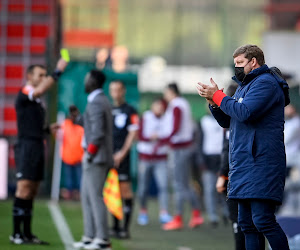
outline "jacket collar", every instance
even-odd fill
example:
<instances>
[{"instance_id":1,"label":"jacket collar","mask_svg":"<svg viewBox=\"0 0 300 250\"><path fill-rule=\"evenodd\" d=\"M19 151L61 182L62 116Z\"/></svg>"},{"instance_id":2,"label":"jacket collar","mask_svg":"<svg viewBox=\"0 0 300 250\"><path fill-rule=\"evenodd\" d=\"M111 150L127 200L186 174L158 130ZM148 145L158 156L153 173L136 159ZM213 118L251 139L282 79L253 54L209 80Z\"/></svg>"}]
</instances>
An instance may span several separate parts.
<instances>
[{"instance_id":1,"label":"jacket collar","mask_svg":"<svg viewBox=\"0 0 300 250\"><path fill-rule=\"evenodd\" d=\"M92 102L97 95L103 92L103 90L101 89L97 89L93 91L88 95L87 100L89 101L87 102Z\"/></svg>"},{"instance_id":2,"label":"jacket collar","mask_svg":"<svg viewBox=\"0 0 300 250\"><path fill-rule=\"evenodd\" d=\"M265 64L260 67L252 71L248 74L247 74L242 82L237 79L236 76L234 76L231 78L241 86L247 85L249 83L255 78L260 75L265 73L270 72L269 67Z\"/></svg>"}]
</instances>

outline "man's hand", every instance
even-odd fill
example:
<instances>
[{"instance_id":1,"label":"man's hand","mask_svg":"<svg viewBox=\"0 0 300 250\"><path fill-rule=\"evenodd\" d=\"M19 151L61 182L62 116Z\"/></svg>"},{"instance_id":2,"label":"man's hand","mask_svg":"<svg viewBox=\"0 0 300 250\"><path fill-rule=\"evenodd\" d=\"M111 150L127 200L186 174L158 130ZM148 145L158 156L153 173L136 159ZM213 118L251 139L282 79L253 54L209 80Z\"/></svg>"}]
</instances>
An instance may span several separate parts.
<instances>
[{"instance_id":1,"label":"man's hand","mask_svg":"<svg viewBox=\"0 0 300 250\"><path fill-rule=\"evenodd\" d=\"M200 82L199 82L197 86L198 94L202 97L206 98L208 100L212 100L214 93L219 90L218 86L214 81L212 78L210 79L211 85L206 85Z\"/></svg>"},{"instance_id":2,"label":"man's hand","mask_svg":"<svg viewBox=\"0 0 300 250\"><path fill-rule=\"evenodd\" d=\"M159 138L157 134L154 134L150 136L150 140L153 141L157 141Z\"/></svg>"},{"instance_id":3,"label":"man's hand","mask_svg":"<svg viewBox=\"0 0 300 250\"><path fill-rule=\"evenodd\" d=\"M226 181L224 177L223 176L219 176L216 183L216 189L218 193L222 193L226 190L226 186L225 185Z\"/></svg>"},{"instance_id":4,"label":"man's hand","mask_svg":"<svg viewBox=\"0 0 300 250\"><path fill-rule=\"evenodd\" d=\"M89 153L88 151L87 153L87 157L86 158L89 164L90 163L91 163L94 157L94 155Z\"/></svg>"},{"instance_id":5,"label":"man's hand","mask_svg":"<svg viewBox=\"0 0 300 250\"><path fill-rule=\"evenodd\" d=\"M64 71L68 64L69 63L64 60L65 59L60 58L57 63L56 66L56 70L59 70L60 72L64 72Z\"/></svg>"},{"instance_id":6,"label":"man's hand","mask_svg":"<svg viewBox=\"0 0 300 250\"><path fill-rule=\"evenodd\" d=\"M118 169L121 163L125 157L123 153L120 151L116 152L113 156L114 160L114 167Z\"/></svg>"},{"instance_id":7,"label":"man's hand","mask_svg":"<svg viewBox=\"0 0 300 250\"><path fill-rule=\"evenodd\" d=\"M209 104L214 107L218 107L218 105L213 101L214 100L206 99Z\"/></svg>"},{"instance_id":8,"label":"man's hand","mask_svg":"<svg viewBox=\"0 0 300 250\"><path fill-rule=\"evenodd\" d=\"M98 146L92 143L90 143L87 148L87 160L90 164L93 160L93 159L97 153L99 149Z\"/></svg>"},{"instance_id":9,"label":"man's hand","mask_svg":"<svg viewBox=\"0 0 300 250\"><path fill-rule=\"evenodd\" d=\"M61 127L58 123L54 123L50 125L50 131L54 136L60 128Z\"/></svg>"}]
</instances>

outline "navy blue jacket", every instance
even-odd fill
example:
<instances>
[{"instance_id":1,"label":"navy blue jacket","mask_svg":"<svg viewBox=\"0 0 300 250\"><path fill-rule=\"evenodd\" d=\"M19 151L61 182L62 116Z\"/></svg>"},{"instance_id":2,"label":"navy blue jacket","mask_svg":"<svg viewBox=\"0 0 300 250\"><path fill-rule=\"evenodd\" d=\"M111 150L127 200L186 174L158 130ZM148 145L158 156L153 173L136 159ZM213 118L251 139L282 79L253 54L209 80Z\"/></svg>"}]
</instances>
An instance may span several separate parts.
<instances>
[{"instance_id":1,"label":"navy blue jacket","mask_svg":"<svg viewBox=\"0 0 300 250\"><path fill-rule=\"evenodd\" d=\"M265 199L275 201L281 205L285 182L285 173L286 165L284 141L284 111L285 97L279 83L286 84L284 80L272 75L267 65L264 65L252 71L246 76L243 82L238 81L234 76L233 78L239 85L233 97L225 96L222 101L219 109L214 109L210 107L212 113L220 125L225 128L230 128L229 149L229 163L230 169L229 173L228 194L228 199Z\"/></svg>"}]
</instances>

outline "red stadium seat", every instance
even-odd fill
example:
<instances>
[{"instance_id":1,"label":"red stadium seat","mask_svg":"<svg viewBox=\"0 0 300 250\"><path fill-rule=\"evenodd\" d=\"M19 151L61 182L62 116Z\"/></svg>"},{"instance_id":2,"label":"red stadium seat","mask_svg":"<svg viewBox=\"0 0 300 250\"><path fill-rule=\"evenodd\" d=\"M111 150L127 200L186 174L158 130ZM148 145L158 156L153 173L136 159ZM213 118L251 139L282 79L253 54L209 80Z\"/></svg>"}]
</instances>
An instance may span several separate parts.
<instances>
[{"instance_id":1,"label":"red stadium seat","mask_svg":"<svg viewBox=\"0 0 300 250\"><path fill-rule=\"evenodd\" d=\"M3 117L4 115L4 121L16 121L17 117L16 116L16 112L14 107L5 107L4 110L3 114L4 113Z\"/></svg>"},{"instance_id":2,"label":"red stadium seat","mask_svg":"<svg viewBox=\"0 0 300 250\"><path fill-rule=\"evenodd\" d=\"M30 48L30 53L33 54L44 54L46 50L46 48L44 44L40 44L42 45L31 45Z\"/></svg>"},{"instance_id":3,"label":"red stadium seat","mask_svg":"<svg viewBox=\"0 0 300 250\"><path fill-rule=\"evenodd\" d=\"M33 24L35 25L31 25L31 37L34 38L44 38L48 37L49 33L49 27L46 25L41 25Z\"/></svg>"},{"instance_id":4,"label":"red stadium seat","mask_svg":"<svg viewBox=\"0 0 300 250\"><path fill-rule=\"evenodd\" d=\"M22 86L5 86L4 90L6 94L16 94L20 91L21 87Z\"/></svg>"},{"instance_id":5,"label":"red stadium seat","mask_svg":"<svg viewBox=\"0 0 300 250\"><path fill-rule=\"evenodd\" d=\"M15 162L14 147L15 146L11 145L9 147L9 153L8 157L9 165L10 168L15 168L16 164Z\"/></svg>"},{"instance_id":6,"label":"red stadium seat","mask_svg":"<svg viewBox=\"0 0 300 250\"><path fill-rule=\"evenodd\" d=\"M19 45L21 44L17 45L9 44L6 46L6 51L8 54L11 53L17 54L18 52L18 54L23 53L23 49L24 49L23 45Z\"/></svg>"},{"instance_id":7,"label":"red stadium seat","mask_svg":"<svg viewBox=\"0 0 300 250\"><path fill-rule=\"evenodd\" d=\"M13 38L19 37L20 37L20 38L24 36L24 25L22 24L8 24L7 27L7 36L8 38L15 37Z\"/></svg>"},{"instance_id":8,"label":"red stadium seat","mask_svg":"<svg viewBox=\"0 0 300 250\"><path fill-rule=\"evenodd\" d=\"M11 12L24 12L25 8L25 5L23 0L20 0L16 1L10 1L14 3L9 3L8 6L8 11Z\"/></svg>"},{"instance_id":9,"label":"red stadium seat","mask_svg":"<svg viewBox=\"0 0 300 250\"><path fill-rule=\"evenodd\" d=\"M12 127L8 128L4 128L3 133L5 136L16 136L17 134L17 128L15 127L12 128Z\"/></svg>"},{"instance_id":10,"label":"red stadium seat","mask_svg":"<svg viewBox=\"0 0 300 250\"><path fill-rule=\"evenodd\" d=\"M50 4L51 6L51 1L46 1L48 0L43 1L39 0L32 0L31 3L32 1L31 11L34 13L46 13L50 12L51 7Z\"/></svg>"},{"instance_id":11,"label":"red stadium seat","mask_svg":"<svg viewBox=\"0 0 300 250\"><path fill-rule=\"evenodd\" d=\"M21 65L6 65L5 68L5 75L7 79L23 79L23 66Z\"/></svg>"}]
</instances>

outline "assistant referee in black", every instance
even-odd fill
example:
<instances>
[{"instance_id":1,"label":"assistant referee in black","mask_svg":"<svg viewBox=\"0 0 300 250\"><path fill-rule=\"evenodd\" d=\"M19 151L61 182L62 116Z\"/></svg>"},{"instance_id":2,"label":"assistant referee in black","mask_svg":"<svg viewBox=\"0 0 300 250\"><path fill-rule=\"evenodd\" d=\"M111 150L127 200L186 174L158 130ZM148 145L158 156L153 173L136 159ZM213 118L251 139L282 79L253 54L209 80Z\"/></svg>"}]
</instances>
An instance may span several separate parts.
<instances>
[{"instance_id":1,"label":"assistant referee in black","mask_svg":"<svg viewBox=\"0 0 300 250\"><path fill-rule=\"evenodd\" d=\"M46 68L41 65L32 65L28 67L26 74L26 83L17 95L15 106L17 115L17 125L18 129L17 142L15 149L15 155L17 170L16 174L17 184L13 209L13 234L9 237L12 244L49 244L31 233L31 225L33 205L33 201L37 194L39 186L44 174L44 136L47 130L53 130L57 129L57 125L53 125L50 129L45 126L45 110L40 99L40 97L48 91L52 87L66 67L68 63L62 59L57 62L56 69L51 76L47 76Z\"/></svg>"}]
</instances>

